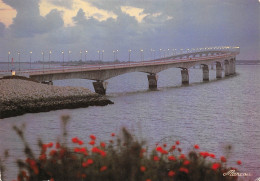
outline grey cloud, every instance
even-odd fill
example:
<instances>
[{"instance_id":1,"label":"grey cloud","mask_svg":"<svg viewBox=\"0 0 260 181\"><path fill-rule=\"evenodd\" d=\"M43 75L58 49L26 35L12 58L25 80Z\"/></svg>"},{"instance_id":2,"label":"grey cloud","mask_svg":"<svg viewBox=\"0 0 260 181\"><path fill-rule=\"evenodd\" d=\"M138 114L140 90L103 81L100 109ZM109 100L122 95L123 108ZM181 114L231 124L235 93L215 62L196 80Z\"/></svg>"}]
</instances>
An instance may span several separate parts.
<instances>
[{"instance_id":1,"label":"grey cloud","mask_svg":"<svg viewBox=\"0 0 260 181\"><path fill-rule=\"evenodd\" d=\"M5 25L4 24L0 22L0 36L1 38L4 34L5 29Z\"/></svg>"},{"instance_id":2,"label":"grey cloud","mask_svg":"<svg viewBox=\"0 0 260 181\"><path fill-rule=\"evenodd\" d=\"M70 9L71 9L73 4L73 0L47 0L48 2L54 5L67 8Z\"/></svg>"}]
</instances>

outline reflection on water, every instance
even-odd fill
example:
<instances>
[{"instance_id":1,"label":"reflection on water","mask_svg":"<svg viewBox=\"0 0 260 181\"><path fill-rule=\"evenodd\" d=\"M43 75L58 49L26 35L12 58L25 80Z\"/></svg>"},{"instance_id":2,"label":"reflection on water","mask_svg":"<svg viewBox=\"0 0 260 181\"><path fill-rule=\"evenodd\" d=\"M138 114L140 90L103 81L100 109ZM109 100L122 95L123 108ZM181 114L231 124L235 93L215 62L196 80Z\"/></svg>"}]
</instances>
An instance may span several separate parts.
<instances>
[{"instance_id":1,"label":"reflection on water","mask_svg":"<svg viewBox=\"0 0 260 181\"><path fill-rule=\"evenodd\" d=\"M242 160L243 164L238 167L241 171L252 173L259 177L260 163L260 115L259 111L260 103L260 66L237 66L238 75L230 78L225 78L222 80L215 80L215 71L210 71L210 76L211 82L205 83L202 82L202 69L190 69L190 80L191 84L188 86L181 86L181 77L179 69L169 69L159 73L158 87L158 91L151 91L147 90L148 84L146 74L142 73L131 73L122 75L108 80L108 96L115 104L102 107L93 107L68 110L61 110L44 113L28 114L21 116L0 120L1 126L0 128L1 154L7 147L10 151L10 155L14 158L19 158L22 154L23 146L19 139L12 129L12 125L19 125L26 123L26 130L25 135L29 143L37 150L37 137L41 137L45 141L55 141L55 139L60 133L60 116L64 114L70 114L71 120L68 126L70 137L75 136L82 138L88 138L88 134L95 134L100 139L108 141L111 132L119 132L121 127L125 126L139 137L147 140L147 145L153 146L157 142L181 140L183 147L188 149L194 144L200 144L201 150L213 152L219 157L225 154L225 146L231 144L233 153L229 156L229 164L236 165L236 160ZM55 81L54 84L61 86L81 86L89 88L93 91L92 80L71 80ZM10 159L7 164L8 170L7 174L8 178L12 179L16 170L15 166Z\"/></svg>"}]
</instances>

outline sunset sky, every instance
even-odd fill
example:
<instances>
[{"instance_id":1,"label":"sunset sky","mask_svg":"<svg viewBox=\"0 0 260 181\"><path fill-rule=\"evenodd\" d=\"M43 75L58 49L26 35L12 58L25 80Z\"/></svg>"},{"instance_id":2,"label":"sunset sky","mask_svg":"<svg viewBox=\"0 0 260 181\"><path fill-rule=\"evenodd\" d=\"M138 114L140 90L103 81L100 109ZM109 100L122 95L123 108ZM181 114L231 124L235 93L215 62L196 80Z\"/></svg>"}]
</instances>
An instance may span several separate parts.
<instances>
[{"instance_id":1,"label":"sunset sky","mask_svg":"<svg viewBox=\"0 0 260 181\"><path fill-rule=\"evenodd\" d=\"M71 53L70 58L73 60L80 60L80 51L84 52L88 51L88 59L98 59L98 50L104 50L104 60L109 60L113 59L113 50L118 50L118 56L119 60L127 60L129 48L133 50L133 54L138 54L140 49L144 49L145 58L149 58L151 49L158 51L162 49L166 50L176 48L175 49L220 46L226 45L235 46L240 46L241 52L237 59L260 59L260 5L259 0L142 0L0 0L0 61L7 61L8 52L10 51L13 58L17 60L17 53L21 51L21 57L22 61L28 61L29 53L32 51L33 60L41 60L41 52L52 52L52 60L61 61L61 52L64 51L67 58L69 50Z\"/></svg>"}]
</instances>

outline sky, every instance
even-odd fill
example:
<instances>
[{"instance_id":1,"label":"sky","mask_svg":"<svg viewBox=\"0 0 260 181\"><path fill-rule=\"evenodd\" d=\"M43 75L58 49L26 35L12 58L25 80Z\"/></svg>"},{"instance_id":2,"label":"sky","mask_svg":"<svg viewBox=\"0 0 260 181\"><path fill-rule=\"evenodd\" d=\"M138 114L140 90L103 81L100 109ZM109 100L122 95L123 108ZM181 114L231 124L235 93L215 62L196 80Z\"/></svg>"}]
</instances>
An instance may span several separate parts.
<instances>
[{"instance_id":1,"label":"sky","mask_svg":"<svg viewBox=\"0 0 260 181\"><path fill-rule=\"evenodd\" d=\"M17 62L19 51L21 61L28 61L31 54L32 61L36 61L49 58L55 61L62 61L63 57L62 50L64 54L65 61L82 59L93 60L101 59L102 53L104 62L114 60L115 55L112 51L116 51L116 57L121 61L127 61L129 57L129 50L131 49L131 58L136 61L140 60L141 49L143 49L144 60L159 56L160 53L171 54L172 49L180 49L221 46L240 46L240 53L236 58L242 60L260 60L260 0L0 0L0 61L8 61L8 52L10 52L9 58L13 58ZM155 50L153 54L151 50Z\"/></svg>"}]
</instances>

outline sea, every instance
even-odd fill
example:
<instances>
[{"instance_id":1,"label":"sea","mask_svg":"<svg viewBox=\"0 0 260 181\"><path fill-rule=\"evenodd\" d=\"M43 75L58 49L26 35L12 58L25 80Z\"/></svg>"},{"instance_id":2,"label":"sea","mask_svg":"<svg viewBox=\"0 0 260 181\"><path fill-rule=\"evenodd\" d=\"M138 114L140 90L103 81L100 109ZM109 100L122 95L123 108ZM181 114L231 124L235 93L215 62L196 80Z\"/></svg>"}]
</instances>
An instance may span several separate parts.
<instances>
[{"instance_id":1,"label":"sea","mask_svg":"<svg viewBox=\"0 0 260 181\"><path fill-rule=\"evenodd\" d=\"M148 89L147 74L138 72L129 73L108 79L107 96L114 104L102 107L94 107L61 110L39 113L31 113L10 118L0 119L0 154L6 170L2 175L2 181L16 179L18 170L16 160L25 158L23 151L25 146L13 129L13 126L24 127L24 135L26 140L33 149L35 154L39 154L38 139L46 143L56 141L61 138L61 116L69 114L70 120L67 125L68 139L76 136L88 143L90 134L96 135L98 141L109 141L111 132L119 136L123 127L127 128L137 140L145 140L147 149L153 149L158 144L173 145L175 141L179 140L184 152L188 152L196 144L200 145L200 150L215 153L217 161L222 155L227 157L227 164L238 168L241 173L248 173L252 175L246 179L254 180L260 176L260 65L236 65L237 75L216 79L216 69L210 69L210 82L202 82L202 69L195 67L189 69L190 84L184 87L181 83L181 70L175 67L158 73L158 90L152 91ZM93 91L92 80L77 79L53 81L55 86L65 86L86 87ZM6 149L9 153L9 158L4 161L3 156ZM7 69L4 63L0 64L1 70ZM32 64L36 68L42 68L41 64ZM242 160L241 166L236 164L236 160ZM25 63L19 66L25 67L29 65ZM226 149L230 146L231 150Z\"/></svg>"}]
</instances>

